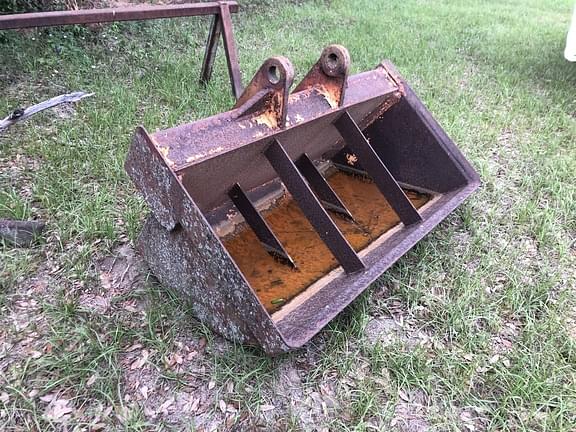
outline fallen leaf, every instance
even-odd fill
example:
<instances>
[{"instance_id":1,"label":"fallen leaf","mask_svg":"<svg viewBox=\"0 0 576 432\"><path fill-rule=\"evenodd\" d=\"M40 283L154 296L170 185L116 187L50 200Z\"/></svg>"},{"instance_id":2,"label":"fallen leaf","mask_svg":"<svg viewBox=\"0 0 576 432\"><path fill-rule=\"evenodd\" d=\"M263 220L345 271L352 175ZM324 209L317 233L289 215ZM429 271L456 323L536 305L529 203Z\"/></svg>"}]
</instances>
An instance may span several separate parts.
<instances>
[{"instance_id":1,"label":"fallen leaf","mask_svg":"<svg viewBox=\"0 0 576 432\"><path fill-rule=\"evenodd\" d=\"M130 304L126 304L124 307L124 309L128 311L128 312L135 313L139 312L139 309L136 307Z\"/></svg>"},{"instance_id":2,"label":"fallen leaf","mask_svg":"<svg viewBox=\"0 0 576 432\"><path fill-rule=\"evenodd\" d=\"M86 385L88 387L92 386L96 381L96 374L94 374L87 380Z\"/></svg>"},{"instance_id":3,"label":"fallen leaf","mask_svg":"<svg viewBox=\"0 0 576 432\"><path fill-rule=\"evenodd\" d=\"M222 413L225 413L227 408L227 407L226 403L222 400L220 400L219 403L219 407Z\"/></svg>"},{"instance_id":4,"label":"fallen leaf","mask_svg":"<svg viewBox=\"0 0 576 432\"><path fill-rule=\"evenodd\" d=\"M168 408L173 404L175 400L174 398L171 398L167 400L160 406L159 411L161 411L166 414L168 414Z\"/></svg>"},{"instance_id":5,"label":"fallen leaf","mask_svg":"<svg viewBox=\"0 0 576 432\"><path fill-rule=\"evenodd\" d=\"M145 385L139 388L140 392L144 398L144 399L148 399L148 386Z\"/></svg>"},{"instance_id":6,"label":"fallen leaf","mask_svg":"<svg viewBox=\"0 0 576 432\"><path fill-rule=\"evenodd\" d=\"M119 406L115 408L116 414L116 418L123 424L125 424L129 416L130 412L129 408L125 406Z\"/></svg>"},{"instance_id":7,"label":"fallen leaf","mask_svg":"<svg viewBox=\"0 0 576 432\"><path fill-rule=\"evenodd\" d=\"M100 276L100 280L102 287L106 290L110 290L112 287L112 279L110 275L106 273L101 273Z\"/></svg>"},{"instance_id":8,"label":"fallen leaf","mask_svg":"<svg viewBox=\"0 0 576 432\"><path fill-rule=\"evenodd\" d=\"M44 402L48 403L52 401L56 396L56 394L54 393L50 394L48 394L41 397L40 398L41 401Z\"/></svg>"},{"instance_id":9,"label":"fallen leaf","mask_svg":"<svg viewBox=\"0 0 576 432\"><path fill-rule=\"evenodd\" d=\"M165 364L166 362L167 366L172 368L176 365L181 365L183 362L183 357L176 353L172 353L174 354L170 354L165 360Z\"/></svg>"},{"instance_id":10,"label":"fallen leaf","mask_svg":"<svg viewBox=\"0 0 576 432\"><path fill-rule=\"evenodd\" d=\"M130 369L133 370L141 368L147 361L149 354L147 350L142 350L142 356L137 359L131 364Z\"/></svg>"},{"instance_id":11,"label":"fallen leaf","mask_svg":"<svg viewBox=\"0 0 576 432\"><path fill-rule=\"evenodd\" d=\"M74 411L74 407L68 406L70 400L63 399L59 399L52 402L46 409L44 413L46 417L52 420L56 420L61 419L68 414Z\"/></svg>"},{"instance_id":12,"label":"fallen leaf","mask_svg":"<svg viewBox=\"0 0 576 432\"><path fill-rule=\"evenodd\" d=\"M3 391L0 395L0 402L6 404L9 400L10 399L8 393L4 392Z\"/></svg>"},{"instance_id":13,"label":"fallen leaf","mask_svg":"<svg viewBox=\"0 0 576 432\"><path fill-rule=\"evenodd\" d=\"M143 411L145 416L153 419L157 417L157 412L152 409L146 406L145 406Z\"/></svg>"},{"instance_id":14,"label":"fallen leaf","mask_svg":"<svg viewBox=\"0 0 576 432\"><path fill-rule=\"evenodd\" d=\"M489 364L495 364L499 359L501 357L497 354L496 354L489 359Z\"/></svg>"},{"instance_id":15,"label":"fallen leaf","mask_svg":"<svg viewBox=\"0 0 576 432\"><path fill-rule=\"evenodd\" d=\"M261 412L265 412L270 411L275 409L275 405L265 404L264 405L260 405L260 410Z\"/></svg>"},{"instance_id":16,"label":"fallen leaf","mask_svg":"<svg viewBox=\"0 0 576 432\"><path fill-rule=\"evenodd\" d=\"M402 390L400 390L398 394L401 399L406 402L410 402L411 400L410 396L407 393Z\"/></svg>"},{"instance_id":17,"label":"fallen leaf","mask_svg":"<svg viewBox=\"0 0 576 432\"><path fill-rule=\"evenodd\" d=\"M192 403L190 406L190 411L193 413L195 413L198 409L200 401L200 398L196 398Z\"/></svg>"},{"instance_id":18,"label":"fallen leaf","mask_svg":"<svg viewBox=\"0 0 576 432\"><path fill-rule=\"evenodd\" d=\"M217 384L213 381L210 381L208 384L208 390L212 390L215 386Z\"/></svg>"},{"instance_id":19,"label":"fallen leaf","mask_svg":"<svg viewBox=\"0 0 576 432\"><path fill-rule=\"evenodd\" d=\"M228 414L227 414L225 423L226 425L226 430L231 430L236 421L235 415L231 413L230 413Z\"/></svg>"},{"instance_id":20,"label":"fallen leaf","mask_svg":"<svg viewBox=\"0 0 576 432\"><path fill-rule=\"evenodd\" d=\"M134 351L143 347L141 344L137 343L134 344L125 350L126 352L130 352Z\"/></svg>"},{"instance_id":21,"label":"fallen leaf","mask_svg":"<svg viewBox=\"0 0 576 432\"><path fill-rule=\"evenodd\" d=\"M207 344L207 342L206 338L203 337L199 339L198 344L198 351L203 351Z\"/></svg>"}]
</instances>

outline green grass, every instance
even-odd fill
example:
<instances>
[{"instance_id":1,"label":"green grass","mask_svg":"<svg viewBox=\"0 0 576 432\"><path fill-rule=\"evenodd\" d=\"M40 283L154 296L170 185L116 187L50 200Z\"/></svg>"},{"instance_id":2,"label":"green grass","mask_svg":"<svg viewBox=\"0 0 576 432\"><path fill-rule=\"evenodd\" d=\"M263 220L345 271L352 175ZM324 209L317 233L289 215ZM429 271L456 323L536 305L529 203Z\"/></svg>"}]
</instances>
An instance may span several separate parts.
<instances>
[{"instance_id":1,"label":"green grass","mask_svg":"<svg viewBox=\"0 0 576 432\"><path fill-rule=\"evenodd\" d=\"M200 18L104 26L99 32L81 29L2 34L0 42L0 114L68 91L85 90L97 95L78 104L72 117L46 112L0 135L0 217L47 219L46 240L31 250L0 248L0 430L63 430L62 419L50 419L46 394L69 400L69 429L104 424L107 430L253 430L258 424L270 430L387 430L391 422L399 431L407 410L433 430L470 430L464 412L474 412L476 430L570 431L576 429L576 251L576 95L576 68L561 58L573 2L562 0L344 2L256 3L233 18L245 83L269 55L289 56L300 79L328 43L340 43L351 51L353 73L368 69L389 57L482 176L481 189L383 276L379 281L300 352L272 359L252 349L226 343L194 320L177 298L144 278L128 290L111 293L111 306L102 313L86 307L83 295L105 295L99 264L105 256L118 255L118 246L136 239L147 210L122 168L134 128L141 123L149 130L169 127L229 109L233 103L221 50L212 82L205 88L197 83L209 20ZM366 329L373 320L393 317L402 327L392 344L370 343ZM189 395L200 399L194 411L178 401ZM180 367L169 366L168 358L178 352L186 358ZM150 353L144 366L131 368L143 349ZM150 413L172 397L176 399L166 412ZM283 372L293 375L293 389L286 385ZM223 415L220 400L236 408ZM412 395L419 395L422 412L416 410ZM140 397L143 384L149 387L148 399Z\"/></svg>"}]
</instances>

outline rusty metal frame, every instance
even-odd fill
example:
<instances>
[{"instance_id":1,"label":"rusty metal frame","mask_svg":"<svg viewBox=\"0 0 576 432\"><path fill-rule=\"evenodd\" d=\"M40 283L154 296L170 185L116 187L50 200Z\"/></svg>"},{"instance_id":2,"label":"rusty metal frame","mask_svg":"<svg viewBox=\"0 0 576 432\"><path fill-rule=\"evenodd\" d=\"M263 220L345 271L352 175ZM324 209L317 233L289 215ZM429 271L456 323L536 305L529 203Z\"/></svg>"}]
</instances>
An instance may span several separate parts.
<instances>
[{"instance_id":1,"label":"rusty metal frame","mask_svg":"<svg viewBox=\"0 0 576 432\"><path fill-rule=\"evenodd\" d=\"M223 41L233 95L237 99L243 90L237 52L232 28L231 13L237 13L240 7L236 1L221 1L200 3L161 5L143 5L115 8L42 12L0 15L0 30L17 29L35 27L60 26L110 22L148 20L181 17L214 15L210 32L207 40L200 81L204 84L210 80L220 34L223 34Z\"/></svg>"},{"instance_id":2,"label":"rusty metal frame","mask_svg":"<svg viewBox=\"0 0 576 432\"><path fill-rule=\"evenodd\" d=\"M288 59L276 56L264 62L232 110L202 120L149 134L141 126L137 130L125 164L126 170L152 209L139 241L139 249L159 281L189 301L194 315L216 331L237 342L260 345L267 353L275 354L300 347L308 341L397 260L436 226L480 185L479 176L390 63L385 62L370 71L348 76L348 52L342 47L330 45L293 93L289 91L295 73ZM287 190L340 265L276 311L269 313L223 243L219 227L220 222L230 222L236 208L264 244L282 252L282 246L258 213L265 210L257 201L271 195L282 196ZM349 169L372 176L379 188L403 221L359 252L352 251L327 213L339 206L319 179L314 163L348 163L340 155L357 151L357 158ZM411 217L401 218L406 209L400 186L428 193L432 198Z\"/></svg>"}]
</instances>

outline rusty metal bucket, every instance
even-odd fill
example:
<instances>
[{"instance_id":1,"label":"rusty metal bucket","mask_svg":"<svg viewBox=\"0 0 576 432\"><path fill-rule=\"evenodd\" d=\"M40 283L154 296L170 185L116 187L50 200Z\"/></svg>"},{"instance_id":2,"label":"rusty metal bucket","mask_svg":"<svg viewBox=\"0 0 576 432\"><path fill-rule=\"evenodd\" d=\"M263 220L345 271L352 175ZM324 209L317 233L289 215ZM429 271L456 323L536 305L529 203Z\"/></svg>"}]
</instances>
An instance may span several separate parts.
<instances>
[{"instance_id":1,"label":"rusty metal bucket","mask_svg":"<svg viewBox=\"0 0 576 432\"><path fill-rule=\"evenodd\" d=\"M479 186L479 177L403 79L387 61L370 71L348 77L349 55L345 48L334 44L323 51L319 60L290 94L293 77L292 64L283 56L267 59L231 110L213 117L150 134L138 127L126 163L127 171L153 211L144 226L138 247L159 281L188 300L196 317L225 337L243 343L259 345L270 355L301 347Z\"/></svg>"}]
</instances>

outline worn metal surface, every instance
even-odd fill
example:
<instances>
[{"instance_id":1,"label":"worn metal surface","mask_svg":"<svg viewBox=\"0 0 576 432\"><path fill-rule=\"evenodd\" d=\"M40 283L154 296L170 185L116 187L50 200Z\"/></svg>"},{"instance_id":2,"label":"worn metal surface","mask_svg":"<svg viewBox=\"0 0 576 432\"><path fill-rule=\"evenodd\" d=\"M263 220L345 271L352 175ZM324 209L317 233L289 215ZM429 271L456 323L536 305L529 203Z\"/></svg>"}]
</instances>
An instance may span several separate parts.
<instances>
[{"instance_id":1,"label":"worn metal surface","mask_svg":"<svg viewBox=\"0 0 576 432\"><path fill-rule=\"evenodd\" d=\"M282 109L272 111L266 107L283 105L266 100L261 104L259 96L269 90L254 92L255 97L248 98L245 106L192 123L156 132L153 136L171 168L181 176L185 187L190 191L201 210L208 211L227 202L229 189L238 181L247 192L278 177L262 153L273 138L278 136L294 161L305 152L314 161L325 153L342 149L341 137L332 123L344 109L348 110L358 124L390 100L400 101L399 87L393 82L385 68L379 67L374 70L352 76L348 80L347 96L341 108L332 108L326 97L314 88L289 95L285 123L277 124L277 119L282 116ZM278 88L272 92L278 96L285 90ZM246 86L245 94L251 93L251 86Z\"/></svg>"},{"instance_id":2,"label":"worn metal surface","mask_svg":"<svg viewBox=\"0 0 576 432\"><path fill-rule=\"evenodd\" d=\"M289 89L292 84L294 76L294 71L291 62L285 57L278 56L266 60L255 75L235 104L234 108L239 110L236 117L240 118L250 116L257 117L260 124L263 124L270 128L283 128L286 122Z\"/></svg>"},{"instance_id":3,"label":"worn metal surface","mask_svg":"<svg viewBox=\"0 0 576 432\"><path fill-rule=\"evenodd\" d=\"M237 1L212 2L159 5L141 5L112 8L39 12L0 15L0 30L54 26L87 24L126 21L133 21L209 15L214 15L213 21L206 46L200 81L205 82L210 81L219 38L222 33L232 92L235 98L239 97L243 90L237 52L232 28L231 13L238 12L239 8Z\"/></svg>"},{"instance_id":4,"label":"worn metal surface","mask_svg":"<svg viewBox=\"0 0 576 432\"><path fill-rule=\"evenodd\" d=\"M237 99L242 95L243 88L235 40L232 28L231 11L230 5L224 2L220 2L220 16L222 23L223 42L227 63L231 85L234 97Z\"/></svg>"},{"instance_id":5,"label":"worn metal surface","mask_svg":"<svg viewBox=\"0 0 576 432\"><path fill-rule=\"evenodd\" d=\"M178 292L191 303L195 315L218 332L240 342L261 345L267 353L273 354L300 347L352 301L392 264L464 200L479 184L478 176L389 62L379 65L375 70L348 77L349 56L343 47L331 46L324 50L319 60L291 94L289 90L294 72L289 61L282 57L271 58L262 65L232 110L209 118L148 135L143 128L138 128L126 162L127 171L153 211L141 236L140 248L154 273L162 283ZM288 254L265 222L256 201L284 191L284 186L341 265L270 315L216 234L216 225L242 218L268 248ZM324 180L313 161L338 162L373 179L404 222L358 253L353 250L325 210L333 210L353 217ZM428 192L435 197L414 215L407 211L399 184Z\"/></svg>"},{"instance_id":6,"label":"worn metal surface","mask_svg":"<svg viewBox=\"0 0 576 432\"><path fill-rule=\"evenodd\" d=\"M154 215L149 218L139 240L139 248L151 269L162 284L179 293L185 301L190 303L196 317L224 336L236 341L261 345L268 352L280 352L287 349L276 327L214 232L177 177L166 164L152 139L143 128L139 128L134 136L126 163L127 173L133 178L142 179L164 191L167 200L162 203L155 203L152 196L144 196L152 207ZM166 205L171 207L170 217L156 211Z\"/></svg>"},{"instance_id":7,"label":"worn metal surface","mask_svg":"<svg viewBox=\"0 0 576 432\"><path fill-rule=\"evenodd\" d=\"M219 40L221 35L223 35L223 40L232 91L235 98L238 99L242 93L243 89L236 46L232 28L231 12L236 12L238 8L237 3L219 2L219 13L214 15L206 45L205 54L203 62L200 81L204 83L208 82L212 75L214 61L216 54Z\"/></svg>"},{"instance_id":8,"label":"worn metal surface","mask_svg":"<svg viewBox=\"0 0 576 432\"><path fill-rule=\"evenodd\" d=\"M344 100L350 63L350 57L347 49L339 45L330 45L324 49L318 61L294 90L295 93L311 89L314 89L325 96L332 107L339 107L343 105Z\"/></svg>"}]
</instances>

